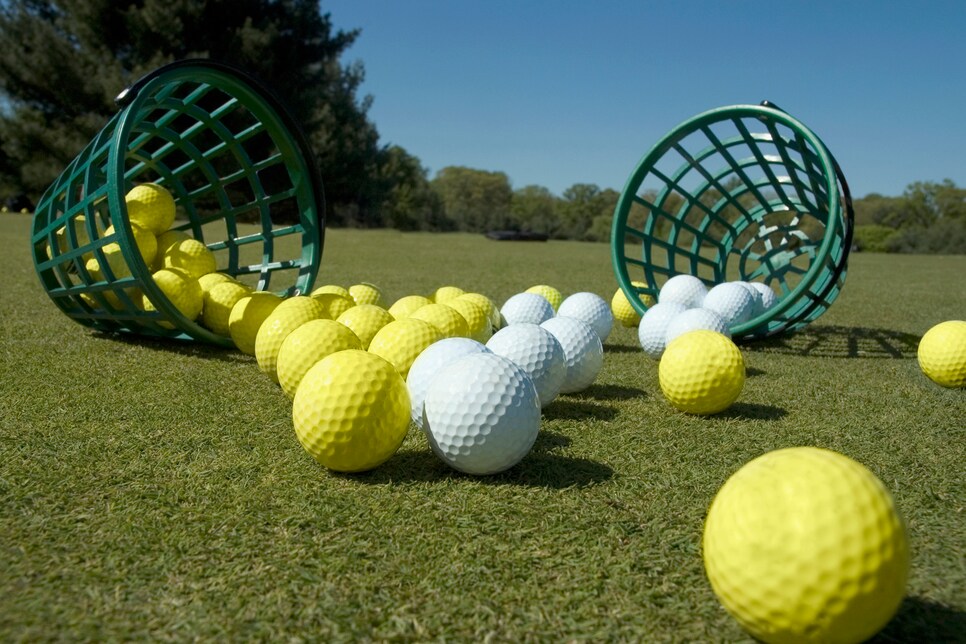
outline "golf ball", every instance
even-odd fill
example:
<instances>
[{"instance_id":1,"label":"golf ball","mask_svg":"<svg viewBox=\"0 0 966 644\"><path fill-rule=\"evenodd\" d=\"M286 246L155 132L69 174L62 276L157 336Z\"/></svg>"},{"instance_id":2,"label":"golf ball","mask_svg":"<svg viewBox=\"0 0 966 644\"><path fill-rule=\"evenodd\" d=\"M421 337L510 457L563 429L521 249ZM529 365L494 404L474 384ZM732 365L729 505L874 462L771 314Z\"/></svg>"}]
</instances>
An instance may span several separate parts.
<instances>
[{"instance_id":1,"label":"golf ball","mask_svg":"<svg viewBox=\"0 0 966 644\"><path fill-rule=\"evenodd\" d=\"M554 310L550 303L542 296L535 293L519 293L509 298L499 310L507 325L521 323L540 324L554 316Z\"/></svg>"},{"instance_id":2,"label":"golf ball","mask_svg":"<svg viewBox=\"0 0 966 644\"><path fill-rule=\"evenodd\" d=\"M932 380L943 387L956 388L966 387L966 321L954 320L940 323L928 330L919 343L917 355L920 368Z\"/></svg>"},{"instance_id":3,"label":"golf ball","mask_svg":"<svg viewBox=\"0 0 966 644\"><path fill-rule=\"evenodd\" d=\"M754 637L765 642L862 642L874 635L891 619L903 599L910 562L906 530L891 496L880 480L863 465L837 452L813 447L796 447L769 452L745 464L720 488L708 511L703 538L703 563L713 590L728 612Z\"/></svg>"},{"instance_id":4,"label":"golf ball","mask_svg":"<svg viewBox=\"0 0 966 644\"><path fill-rule=\"evenodd\" d=\"M559 393L572 393L583 391L594 382L603 365L603 348L598 334L585 322L572 318L557 316L546 321L540 326L551 332L563 348L567 370L567 374Z\"/></svg>"},{"instance_id":5,"label":"golf ball","mask_svg":"<svg viewBox=\"0 0 966 644\"><path fill-rule=\"evenodd\" d=\"M658 303L646 311L639 324L638 329L639 342L647 355L655 360L660 358L666 348L666 340L667 328L672 319L687 310L684 305L676 303Z\"/></svg>"},{"instance_id":6,"label":"golf ball","mask_svg":"<svg viewBox=\"0 0 966 644\"><path fill-rule=\"evenodd\" d=\"M423 424L423 405L432 380L437 376L442 368L467 355L489 351L484 345L477 341L467 338L460 338L456 337L439 340L422 351L412 364L406 379L411 401L411 418L421 428Z\"/></svg>"},{"instance_id":7,"label":"golf ball","mask_svg":"<svg viewBox=\"0 0 966 644\"><path fill-rule=\"evenodd\" d=\"M615 320L625 327L630 328L636 327L640 323L641 317L633 307L622 289L618 288L612 298L611 303L611 310ZM640 294L639 296L642 302L648 309L654 306L655 302L651 296L647 294ZM640 287L646 287L645 282L633 281L631 286Z\"/></svg>"},{"instance_id":8,"label":"golf ball","mask_svg":"<svg viewBox=\"0 0 966 644\"><path fill-rule=\"evenodd\" d=\"M667 346L677 337L688 332L701 329L715 331L731 338L730 330L720 315L707 309L697 308L686 310L673 318L668 324L666 329L665 342Z\"/></svg>"},{"instance_id":9,"label":"golf ball","mask_svg":"<svg viewBox=\"0 0 966 644\"><path fill-rule=\"evenodd\" d=\"M410 405L406 384L391 363L374 354L359 350L346 350L331 354L314 365L304 376L293 401L293 422L297 436L304 449L326 468L342 472L359 472L374 468L392 456L402 443L408 430Z\"/></svg>"},{"instance_id":10,"label":"golf ball","mask_svg":"<svg viewBox=\"0 0 966 644\"><path fill-rule=\"evenodd\" d=\"M339 351L352 349L359 350L363 349L360 340L352 330L336 321L324 319L315 319L303 324L290 333L283 341L279 350L276 363L276 371L279 383L288 397L293 399L300 383L310 368L323 358Z\"/></svg>"},{"instance_id":11,"label":"golf ball","mask_svg":"<svg viewBox=\"0 0 966 644\"><path fill-rule=\"evenodd\" d=\"M695 308L700 307L707 292L705 284L699 278L686 274L680 274L672 277L661 287L658 297L658 303L678 303L683 305L687 308Z\"/></svg>"},{"instance_id":12,"label":"golf ball","mask_svg":"<svg viewBox=\"0 0 966 644\"><path fill-rule=\"evenodd\" d=\"M442 369L430 385L425 401L423 430L434 453L451 467L468 474L485 475L501 472L518 463L531 449L539 432L541 411L536 387L524 370L506 358L488 352L468 355Z\"/></svg>"},{"instance_id":13,"label":"golf ball","mask_svg":"<svg viewBox=\"0 0 966 644\"><path fill-rule=\"evenodd\" d=\"M556 312L563 300L563 296L559 290L549 285L536 285L529 288L524 292L537 294L546 298Z\"/></svg>"},{"instance_id":14,"label":"golf ball","mask_svg":"<svg viewBox=\"0 0 966 644\"><path fill-rule=\"evenodd\" d=\"M758 282L747 282L751 287L758 291L761 295L761 312L767 311L769 309L777 303L778 299L773 289L765 284Z\"/></svg>"},{"instance_id":15,"label":"golf ball","mask_svg":"<svg viewBox=\"0 0 966 644\"><path fill-rule=\"evenodd\" d=\"M391 363L405 380L413 363L420 353L432 344L443 337L438 329L430 323L423 320L408 318L404 318L392 322L381 328L372 339L369 345L368 351L382 357Z\"/></svg>"},{"instance_id":16,"label":"golf ball","mask_svg":"<svg viewBox=\"0 0 966 644\"><path fill-rule=\"evenodd\" d=\"M567 374L567 366L563 349L552 333L538 325L530 324L514 324L500 330L487 342L486 347L494 353L509 359L522 368L532 379L537 389L541 407L546 407L558 396Z\"/></svg>"},{"instance_id":17,"label":"golf ball","mask_svg":"<svg viewBox=\"0 0 966 644\"><path fill-rule=\"evenodd\" d=\"M745 368L741 352L730 339L717 332L705 330L699 330L686 333L669 342L659 364L659 381L661 389L668 401L676 408L687 413L699 415L715 414L728 408L741 393L745 379Z\"/></svg>"},{"instance_id":18,"label":"golf ball","mask_svg":"<svg viewBox=\"0 0 966 644\"><path fill-rule=\"evenodd\" d=\"M729 328L740 325L751 319L756 310L756 299L748 288L737 282L726 282L714 286L709 290L700 307L718 313Z\"/></svg>"},{"instance_id":19,"label":"golf ball","mask_svg":"<svg viewBox=\"0 0 966 644\"><path fill-rule=\"evenodd\" d=\"M590 325L598 335L602 343L606 341L612 330L614 319L613 315L607 302L598 295L588 292L580 292L567 297L561 304L557 312L557 316L579 319Z\"/></svg>"}]
</instances>

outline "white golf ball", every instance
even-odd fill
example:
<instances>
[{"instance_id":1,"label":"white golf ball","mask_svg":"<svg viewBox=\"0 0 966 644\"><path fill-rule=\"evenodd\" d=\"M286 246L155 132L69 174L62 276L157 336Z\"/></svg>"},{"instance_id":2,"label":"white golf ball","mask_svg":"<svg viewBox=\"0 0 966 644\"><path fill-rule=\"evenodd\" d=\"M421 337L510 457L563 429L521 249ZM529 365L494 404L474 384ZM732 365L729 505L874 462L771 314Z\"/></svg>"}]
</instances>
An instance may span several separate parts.
<instances>
[{"instance_id":1,"label":"white golf ball","mask_svg":"<svg viewBox=\"0 0 966 644\"><path fill-rule=\"evenodd\" d=\"M744 281L737 281L733 283L741 285L744 288L751 294L754 301L754 309L750 319L754 319L763 312L762 304L763 300L763 296L761 292L753 286L750 282Z\"/></svg>"},{"instance_id":2,"label":"white golf ball","mask_svg":"<svg viewBox=\"0 0 966 644\"><path fill-rule=\"evenodd\" d=\"M497 355L508 358L528 373L537 389L541 407L545 407L556 398L567 375L567 366L563 349L552 333L538 325L530 324L514 324L502 329L492 336L485 347Z\"/></svg>"},{"instance_id":3,"label":"white golf ball","mask_svg":"<svg viewBox=\"0 0 966 644\"><path fill-rule=\"evenodd\" d=\"M410 395L412 420L422 428L423 416L423 406L430 384L442 368L454 362L467 355L489 351L486 346L477 341L467 338L455 337L440 340L432 344L420 353L412 364L406 380Z\"/></svg>"},{"instance_id":4,"label":"white golf ball","mask_svg":"<svg viewBox=\"0 0 966 644\"><path fill-rule=\"evenodd\" d=\"M558 316L544 322L541 326L552 333L563 348L567 367L567 375L560 390L561 393L574 393L584 390L594 382L603 364L603 348L600 338L590 325L574 318Z\"/></svg>"},{"instance_id":5,"label":"white golf ball","mask_svg":"<svg viewBox=\"0 0 966 644\"><path fill-rule=\"evenodd\" d=\"M702 308L716 312L720 315L728 327L738 326L751 319L756 311L755 297L751 293L747 287L738 282L726 282L714 286L707 293L702 304Z\"/></svg>"},{"instance_id":6,"label":"white golf ball","mask_svg":"<svg viewBox=\"0 0 966 644\"><path fill-rule=\"evenodd\" d=\"M702 329L715 331L731 338L731 332L720 315L713 311L701 308L696 309L689 309L675 316L669 323L666 330L665 339L666 345L679 336L690 331Z\"/></svg>"},{"instance_id":7,"label":"white golf ball","mask_svg":"<svg viewBox=\"0 0 966 644\"><path fill-rule=\"evenodd\" d=\"M510 297L504 304L500 311L507 325L523 323L540 324L554 316L553 308L547 299L540 295L533 293L519 293Z\"/></svg>"},{"instance_id":8,"label":"white golf ball","mask_svg":"<svg viewBox=\"0 0 966 644\"><path fill-rule=\"evenodd\" d=\"M663 285L659 292L658 303L676 303L681 304L688 308L696 308L700 307L708 289L703 282L696 277L686 274L680 274L672 277Z\"/></svg>"},{"instance_id":9,"label":"white golf ball","mask_svg":"<svg viewBox=\"0 0 966 644\"><path fill-rule=\"evenodd\" d=\"M610 306L604 299L594 293L586 292L580 292L572 295L563 300L557 311L557 316L576 318L589 324L597 333L603 344L611 332L614 320Z\"/></svg>"},{"instance_id":10,"label":"white golf ball","mask_svg":"<svg viewBox=\"0 0 966 644\"><path fill-rule=\"evenodd\" d=\"M749 282L750 286L758 291L762 297L762 312L766 311L777 303L778 299L773 289L764 283L756 282Z\"/></svg>"},{"instance_id":11,"label":"white golf ball","mask_svg":"<svg viewBox=\"0 0 966 644\"><path fill-rule=\"evenodd\" d=\"M487 352L468 355L443 368L431 384L425 400L423 430L434 453L451 467L468 474L485 475L501 472L518 463L531 449L539 432L541 411L536 386L524 370L507 358Z\"/></svg>"},{"instance_id":12,"label":"white golf ball","mask_svg":"<svg viewBox=\"0 0 966 644\"><path fill-rule=\"evenodd\" d=\"M648 309L642 317L638 330L639 341L646 354L655 360L660 359L666 346L665 339L668 325L674 317L687 310L684 305L677 303L658 303Z\"/></svg>"}]
</instances>

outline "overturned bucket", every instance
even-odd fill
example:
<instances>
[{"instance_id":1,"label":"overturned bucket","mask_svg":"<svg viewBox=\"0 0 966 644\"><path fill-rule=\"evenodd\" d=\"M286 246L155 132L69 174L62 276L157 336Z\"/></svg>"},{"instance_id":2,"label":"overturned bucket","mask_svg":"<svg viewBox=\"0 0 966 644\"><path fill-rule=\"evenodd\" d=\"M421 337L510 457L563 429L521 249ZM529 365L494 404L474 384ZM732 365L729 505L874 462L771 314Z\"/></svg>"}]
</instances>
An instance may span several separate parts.
<instances>
[{"instance_id":1,"label":"overturned bucket","mask_svg":"<svg viewBox=\"0 0 966 644\"><path fill-rule=\"evenodd\" d=\"M186 317L151 277L155 267L144 259L130 221L125 197L136 185L155 184L173 197L178 216L169 228L203 243L214 255L217 270L256 290L270 290L284 296L309 292L320 267L324 235L324 201L322 184L313 154L298 124L272 92L239 69L209 60L188 60L165 65L144 77L117 97L119 111L44 193L33 216L32 238L34 265L47 294L62 311L77 322L99 330L196 340L231 347L231 340Z\"/></svg>"},{"instance_id":2,"label":"overturned bucket","mask_svg":"<svg viewBox=\"0 0 966 644\"><path fill-rule=\"evenodd\" d=\"M802 123L767 101L759 105L741 105L718 108L693 117L672 130L645 155L627 181L615 211L611 239L612 263L618 283L634 309L641 315L647 310L646 295L655 301L662 285L674 274L696 275L708 286L735 280L764 282L777 295L777 303L754 318L730 329L737 340L757 339L800 329L821 316L837 297L845 281L854 217L849 189L841 170L824 143Z\"/></svg>"}]
</instances>

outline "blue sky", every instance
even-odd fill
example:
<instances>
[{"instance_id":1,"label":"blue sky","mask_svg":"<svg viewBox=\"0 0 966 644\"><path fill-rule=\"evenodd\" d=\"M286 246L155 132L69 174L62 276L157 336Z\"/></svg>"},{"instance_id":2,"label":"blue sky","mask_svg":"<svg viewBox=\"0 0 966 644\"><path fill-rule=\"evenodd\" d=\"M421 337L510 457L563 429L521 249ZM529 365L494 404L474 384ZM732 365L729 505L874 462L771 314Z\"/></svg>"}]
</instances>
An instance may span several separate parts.
<instances>
[{"instance_id":1,"label":"blue sky","mask_svg":"<svg viewBox=\"0 0 966 644\"><path fill-rule=\"evenodd\" d=\"M910 182L950 179L966 187L966 1L945 2L709 1L656 2L604 0L582 2L522 0L323 0L322 7L338 29L360 28L362 33L342 61L361 60L367 72L363 92L375 97L370 113L384 144L399 144L420 159L432 176L443 167L457 165L507 173L515 189L536 183L558 194L577 182L620 190L643 154L677 124L698 113L720 106L771 100L813 129L837 158L855 196L900 194Z\"/></svg>"}]
</instances>

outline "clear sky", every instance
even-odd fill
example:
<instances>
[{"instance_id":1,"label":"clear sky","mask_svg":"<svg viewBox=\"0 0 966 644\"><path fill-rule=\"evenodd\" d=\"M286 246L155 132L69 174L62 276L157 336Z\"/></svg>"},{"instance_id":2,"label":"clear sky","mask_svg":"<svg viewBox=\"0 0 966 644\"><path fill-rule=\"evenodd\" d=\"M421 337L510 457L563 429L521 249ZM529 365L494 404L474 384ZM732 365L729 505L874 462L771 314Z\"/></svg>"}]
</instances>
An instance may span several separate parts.
<instances>
[{"instance_id":1,"label":"clear sky","mask_svg":"<svg viewBox=\"0 0 966 644\"><path fill-rule=\"evenodd\" d=\"M385 144L398 144L420 159L432 176L443 167L457 165L507 173L515 189L536 183L558 194L577 182L620 190L643 154L676 125L699 112L721 106L770 100L809 126L831 149L857 198L872 192L898 196L910 182L951 180L966 187L966 0L936 2L739 0L735 1L559 0L323 0L321 5L338 29L362 31L342 62L361 61L367 70L363 92L375 98L369 114Z\"/></svg>"}]
</instances>

